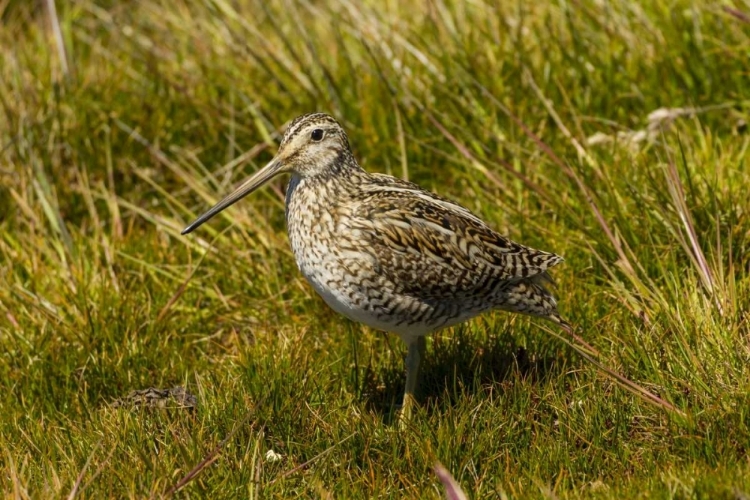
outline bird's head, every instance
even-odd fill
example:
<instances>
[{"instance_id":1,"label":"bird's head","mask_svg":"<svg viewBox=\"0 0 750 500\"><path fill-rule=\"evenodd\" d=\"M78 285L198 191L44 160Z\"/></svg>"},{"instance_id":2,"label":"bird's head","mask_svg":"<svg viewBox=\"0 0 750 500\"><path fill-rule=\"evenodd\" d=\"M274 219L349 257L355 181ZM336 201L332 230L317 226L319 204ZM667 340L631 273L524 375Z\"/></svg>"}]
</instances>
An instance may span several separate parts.
<instances>
[{"instance_id":1,"label":"bird's head","mask_svg":"<svg viewBox=\"0 0 750 500\"><path fill-rule=\"evenodd\" d=\"M283 173L290 173L305 178L335 174L337 169L353 164L347 135L338 122L331 116L323 113L314 113L301 116L293 120L285 132L276 155L270 162L183 230L181 234L188 234L220 212L251 193L277 175Z\"/></svg>"}]
</instances>

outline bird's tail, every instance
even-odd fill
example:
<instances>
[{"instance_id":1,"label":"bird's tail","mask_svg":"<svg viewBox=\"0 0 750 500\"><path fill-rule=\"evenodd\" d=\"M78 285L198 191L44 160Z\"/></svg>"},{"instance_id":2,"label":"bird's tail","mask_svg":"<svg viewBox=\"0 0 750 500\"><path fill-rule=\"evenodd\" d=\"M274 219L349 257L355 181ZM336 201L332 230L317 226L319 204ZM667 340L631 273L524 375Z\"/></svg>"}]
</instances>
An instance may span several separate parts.
<instances>
[{"instance_id":1,"label":"bird's tail","mask_svg":"<svg viewBox=\"0 0 750 500\"><path fill-rule=\"evenodd\" d=\"M559 314L555 297L549 292L545 285L553 284L551 277L545 272L529 278L512 283L503 289L500 302L497 307L504 310L543 318L552 321L562 328L579 348L583 347L590 355L599 356L598 350L591 345L576 333L572 325Z\"/></svg>"},{"instance_id":2,"label":"bird's tail","mask_svg":"<svg viewBox=\"0 0 750 500\"><path fill-rule=\"evenodd\" d=\"M557 309L557 302L555 298L548 290L546 285L553 285L552 278L544 272L530 278L518 281L511 284L503 289L503 303L499 304L499 309L540 317L551 320L567 331L572 333L572 326L562 318Z\"/></svg>"},{"instance_id":3,"label":"bird's tail","mask_svg":"<svg viewBox=\"0 0 750 500\"><path fill-rule=\"evenodd\" d=\"M599 356L598 350L592 346L577 334L571 324L561 317L557 309L557 302L553 295L548 291L545 285L553 284L551 279L545 272L530 278L515 282L504 288L498 305L499 309L543 318L552 321L563 329L576 345L584 347L591 354Z\"/></svg>"},{"instance_id":4,"label":"bird's tail","mask_svg":"<svg viewBox=\"0 0 750 500\"><path fill-rule=\"evenodd\" d=\"M563 319L559 313L555 310L546 316L546 318L552 321L557 324L562 328L569 334L573 334L573 327L570 323Z\"/></svg>"}]
</instances>

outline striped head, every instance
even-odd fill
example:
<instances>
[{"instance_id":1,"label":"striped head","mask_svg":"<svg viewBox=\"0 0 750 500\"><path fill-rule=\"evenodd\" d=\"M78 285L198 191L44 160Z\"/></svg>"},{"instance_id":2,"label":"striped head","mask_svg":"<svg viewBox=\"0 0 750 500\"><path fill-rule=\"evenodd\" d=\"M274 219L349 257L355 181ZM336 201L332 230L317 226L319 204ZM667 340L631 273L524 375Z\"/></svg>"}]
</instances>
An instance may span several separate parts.
<instances>
[{"instance_id":1,"label":"striped head","mask_svg":"<svg viewBox=\"0 0 750 500\"><path fill-rule=\"evenodd\" d=\"M296 117L288 127L281 141L277 157L284 165L282 171L293 173L302 177L308 177L327 173L342 164L348 164L351 157L351 151L347 135L339 123L330 115L322 113L312 113Z\"/></svg>"},{"instance_id":2,"label":"striped head","mask_svg":"<svg viewBox=\"0 0 750 500\"><path fill-rule=\"evenodd\" d=\"M293 120L285 132L276 155L273 160L240 185L237 189L228 195L183 230L182 234L189 233L220 212L251 193L277 175L283 173L289 173L303 178L336 175L347 169L359 168L352 155L346 133L334 118L324 113L314 113L301 116Z\"/></svg>"}]
</instances>

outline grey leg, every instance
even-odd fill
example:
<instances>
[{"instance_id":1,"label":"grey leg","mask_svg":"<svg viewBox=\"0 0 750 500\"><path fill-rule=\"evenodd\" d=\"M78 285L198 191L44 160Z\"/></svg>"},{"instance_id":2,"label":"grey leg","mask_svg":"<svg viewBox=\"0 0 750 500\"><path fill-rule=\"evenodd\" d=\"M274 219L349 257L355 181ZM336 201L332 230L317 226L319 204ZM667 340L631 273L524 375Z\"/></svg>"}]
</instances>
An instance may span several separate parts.
<instances>
[{"instance_id":1,"label":"grey leg","mask_svg":"<svg viewBox=\"0 0 750 500\"><path fill-rule=\"evenodd\" d=\"M406 359L406 381L405 390L401 412L400 423L402 427L410 419L413 405L415 404L415 393L419 378L421 361L425 355L426 345L426 340L424 336L420 336L408 346L408 353Z\"/></svg>"}]
</instances>

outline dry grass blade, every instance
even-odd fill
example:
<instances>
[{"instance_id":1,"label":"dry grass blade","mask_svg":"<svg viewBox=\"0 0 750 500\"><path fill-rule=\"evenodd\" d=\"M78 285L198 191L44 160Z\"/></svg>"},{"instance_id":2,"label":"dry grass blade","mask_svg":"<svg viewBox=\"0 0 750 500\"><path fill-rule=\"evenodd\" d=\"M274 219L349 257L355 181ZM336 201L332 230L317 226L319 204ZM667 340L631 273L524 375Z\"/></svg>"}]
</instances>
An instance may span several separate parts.
<instances>
[{"instance_id":1,"label":"dry grass blade","mask_svg":"<svg viewBox=\"0 0 750 500\"><path fill-rule=\"evenodd\" d=\"M624 388L644 400L656 406L684 417L685 413L677 408L672 404L649 391L645 388L611 369L598 360L593 357L578 345L563 337L545 326L544 330L569 346L579 355L585 360L610 377Z\"/></svg>"},{"instance_id":2,"label":"dry grass blade","mask_svg":"<svg viewBox=\"0 0 750 500\"><path fill-rule=\"evenodd\" d=\"M12 492L14 500L19 499L26 499L31 498L26 489L21 483L21 482L15 462L12 455L9 450L5 449L6 454L8 477L12 485Z\"/></svg>"},{"instance_id":3,"label":"dry grass blade","mask_svg":"<svg viewBox=\"0 0 750 500\"><path fill-rule=\"evenodd\" d=\"M161 322L177 301L183 295L195 273L201 265L208 252L203 252L200 258L185 279L163 307L158 314L156 320L157 323ZM209 247L212 249L214 242L210 242Z\"/></svg>"},{"instance_id":4,"label":"dry grass blade","mask_svg":"<svg viewBox=\"0 0 750 500\"><path fill-rule=\"evenodd\" d=\"M68 496L68 500L73 500L79 492L79 489L83 480L83 476L86 472L92 459L101 446L103 441L100 439L99 441L91 452L86 460L86 462L81 469L81 471L76 478L76 480ZM102 463L105 464L110 460L108 459ZM110 455L114 450L110 453Z\"/></svg>"},{"instance_id":5,"label":"dry grass blade","mask_svg":"<svg viewBox=\"0 0 750 500\"><path fill-rule=\"evenodd\" d=\"M57 47L60 64L64 77L67 77L69 73L69 66L67 53L58 15L54 0L46 0L46 4L47 10Z\"/></svg>"},{"instance_id":6,"label":"dry grass blade","mask_svg":"<svg viewBox=\"0 0 750 500\"><path fill-rule=\"evenodd\" d=\"M573 136L560 117L555 109L553 104L544 94L537 84L528 68L524 68L524 77L526 78L539 99L545 107L552 118L565 137L569 140L576 150L579 156L585 159L585 160L595 171L600 178L604 177L597 162L591 156L577 139Z\"/></svg>"},{"instance_id":7,"label":"dry grass blade","mask_svg":"<svg viewBox=\"0 0 750 500\"><path fill-rule=\"evenodd\" d=\"M93 457L96 453L102 444L102 440L100 440L89 455L85 463L77 477L73 486L67 498L69 500L73 500L77 494L84 475Z\"/></svg>"},{"instance_id":8,"label":"dry grass blade","mask_svg":"<svg viewBox=\"0 0 750 500\"><path fill-rule=\"evenodd\" d=\"M278 481L283 479L307 467L332 451L337 447L344 443L356 435L356 433L352 433L335 444L319 453L310 459L281 474L269 482L268 486L272 485Z\"/></svg>"},{"instance_id":9,"label":"dry grass blade","mask_svg":"<svg viewBox=\"0 0 750 500\"><path fill-rule=\"evenodd\" d=\"M199 473L218 459L218 454L224 447L250 419L255 413L258 408L262 405L264 400L262 400L249 409L244 417L221 442L214 447L208 455L207 455L176 483L162 495L162 498L169 498L193 480Z\"/></svg>"},{"instance_id":10,"label":"dry grass blade","mask_svg":"<svg viewBox=\"0 0 750 500\"><path fill-rule=\"evenodd\" d=\"M97 477L101 474L104 469L109 463L112 457L116 451L118 447L112 447L107 455L103 461L101 461L99 465L86 484L85 484L79 489L78 494L82 494L89 486L93 484Z\"/></svg>"},{"instance_id":11,"label":"dry grass blade","mask_svg":"<svg viewBox=\"0 0 750 500\"><path fill-rule=\"evenodd\" d=\"M744 23L750 24L750 14L741 11L735 8L725 5L721 7L723 11L726 12L735 18Z\"/></svg>"},{"instance_id":12,"label":"dry grass blade","mask_svg":"<svg viewBox=\"0 0 750 500\"><path fill-rule=\"evenodd\" d=\"M680 236L680 241L695 267L707 294L716 300L716 304L721 314L723 311L721 303L715 295L716 288L712 271L700 245L691 214L686 201L685 195L676 166L672 160L667 164L666 173L667 184L674 208L680 219L685 236Z\"/></svg>"}]
</instances>

